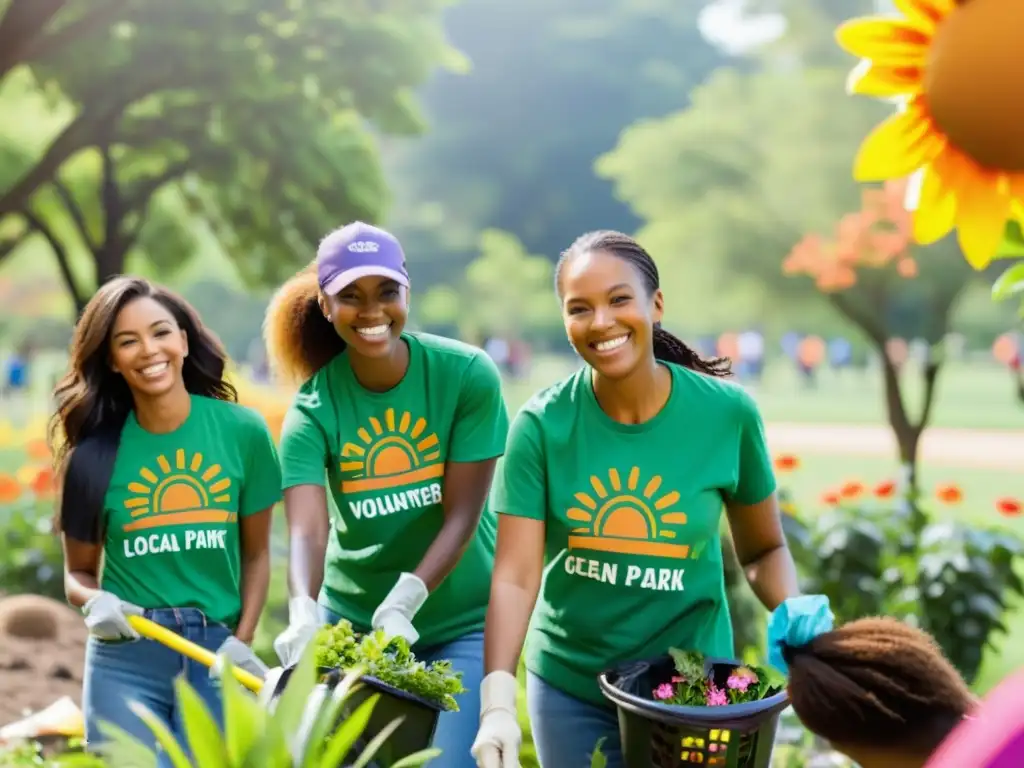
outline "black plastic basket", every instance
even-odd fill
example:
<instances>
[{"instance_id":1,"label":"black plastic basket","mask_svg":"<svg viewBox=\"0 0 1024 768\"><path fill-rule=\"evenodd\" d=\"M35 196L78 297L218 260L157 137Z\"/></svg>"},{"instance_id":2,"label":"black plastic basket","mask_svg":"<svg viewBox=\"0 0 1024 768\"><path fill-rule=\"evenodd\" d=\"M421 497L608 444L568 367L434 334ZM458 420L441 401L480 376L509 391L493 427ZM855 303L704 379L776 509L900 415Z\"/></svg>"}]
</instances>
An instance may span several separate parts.
<instances>
[{"instance_id":1,"label":"black plastic basket","mask_svg":"<svg viewBox=\"0 0 1024 768\"><path fill-rule=\"evenodd\" d=\"M651 699L653 690L676 674L671 656L628 664L602 674L598 680L603 695L617 706L624 764L630 768L691 768L696 765L717 768L769 768L780 712L790 704L785 690L762 700L733 705L702 707L670 705ZM741 662L723 658L710 658L705 661L705 670L711 674L717 685L724 688L729 674Z\"/></svg>"},{"instance_id":2,"label":"black plastic basket","mask_svg":"<svg viewBox=\"0 0 1024 768\"><path fill-rule=\"evenodd\" d=\"M353 751L354 755L387 726L399 717L403 718L401 723L376 752L372 764L376 768L387 768L402 759L431 746L442 707L435 703L396 688L370 676L360 678L361 686L349 695L340 715L340 720L348 717L361 703L374 694L380 694L367 725ZM332 689L344 676L344 671L320 668L319 673ZM281 695L294 668L289 668L283 672L277 682L272 699Z\"/></svg>"}]
</instances>

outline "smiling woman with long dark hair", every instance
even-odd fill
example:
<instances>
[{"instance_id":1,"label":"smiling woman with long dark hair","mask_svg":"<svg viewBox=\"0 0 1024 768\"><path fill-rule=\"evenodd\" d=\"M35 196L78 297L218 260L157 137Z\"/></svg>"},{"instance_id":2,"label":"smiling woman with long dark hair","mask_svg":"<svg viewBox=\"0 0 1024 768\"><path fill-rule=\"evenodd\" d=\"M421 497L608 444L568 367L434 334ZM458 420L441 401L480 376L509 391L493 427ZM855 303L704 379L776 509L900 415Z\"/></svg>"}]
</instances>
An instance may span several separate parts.
<instances>
[{"instance_id":1,"label":"smiling woman with long dark hair","mask_svg":"<svg viewBox=\"0 0 1024 768\"><path fill-rule=\"evenodd\" d=\"M89 746L100 741L99 723L109 721L152 746L153 734L127 706L132 698L146 705L174 732L181 731L172 682L181 671L219 716L219 691L208 670L135 633L128 616L142 615L247 668L259 666L249 647L268 587L270 509L280 498L280 474L273 442L262 416L238 404L235 389L225 379L226 355L220 343L182 298L141 278L121 277L104 284L86 306L72 339L68 371L55 389L56 408L48 432L62 486L58 522L64 545L66 594L71 604L82 608L89 631L83 701Z\"/></svg>"}]
</instances>

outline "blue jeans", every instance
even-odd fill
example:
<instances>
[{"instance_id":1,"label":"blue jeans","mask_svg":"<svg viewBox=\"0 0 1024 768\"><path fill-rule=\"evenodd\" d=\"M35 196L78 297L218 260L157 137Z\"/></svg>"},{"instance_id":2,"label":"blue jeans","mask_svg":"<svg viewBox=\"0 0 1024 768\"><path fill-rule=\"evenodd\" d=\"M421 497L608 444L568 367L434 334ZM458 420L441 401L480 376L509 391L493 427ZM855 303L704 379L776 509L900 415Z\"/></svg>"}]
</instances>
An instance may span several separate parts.
<instances>
[{"instance_id":1,"label":"blue jeans","mask_svg":"<svg viewBox=\"0 0 1024 768\"><path fill-rule=\"evenodd\" d=\"M83 706L87 741L91 750L106 740L99 727L102 720L116 725L153 750L157 750L157 741L151 730L127 705L130 700L138 701L164 721L188 755L188 747L175 697L174 678L181 674L202 698L220 726L224 723L219 681L210 677L209 669L201 663L186 658L155 641L144 638L120 641L104 641L89 637L87 645L83 689ZM208 620L202 612L192 607L145 610L145 617L212 651L216 651L232 632L225 626ZM158 766L172 765L161 750Z\"/></svg>"},{"instance_id":2,"label":"blue jeans","mask_svg":"<svg viewBox=\"0 0 1024 768\"><path fill-rule=\"evenodd\" d=\"M466 634L445 644L426 647L418 644L412 648L417 660L429 663L442 660L450 661L454 671L462 672L462 684L467 691L456 697L459 711L443 712L440 716L431 747L442 750L441 755L429 764L438 768L476 768L476 761L472 756L470 750L475 739L479 723L480 703L480 688L483 677L483 633L478 631ZM320 605L322 620L334 624L343 617Z\"/></svg>"},{"instance_id":3,"label":"blue jeans","mask_svg":"<svg viewBox=\"0 0 1024 768\"><path fill-rule=\"evenodd\" d=\"M616 712L576 698L552 686L531 672L527 672L526 696L528 713L534 745L541 768L591 768L591 756L598 741L605 738L600 750L607 760L607 768L624 768L618 724Z\"/></svg>"}]
</instances>

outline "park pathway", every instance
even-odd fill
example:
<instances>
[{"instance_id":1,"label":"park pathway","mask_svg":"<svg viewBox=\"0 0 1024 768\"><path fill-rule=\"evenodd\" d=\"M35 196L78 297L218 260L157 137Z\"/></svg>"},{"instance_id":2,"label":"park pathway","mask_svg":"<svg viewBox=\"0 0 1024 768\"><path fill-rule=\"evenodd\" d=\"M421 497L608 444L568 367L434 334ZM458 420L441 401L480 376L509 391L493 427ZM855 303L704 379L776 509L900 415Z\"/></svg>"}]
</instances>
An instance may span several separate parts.
<instances>
[{"instance_id":1,"label":"park pathway","mask_svg":"<svg viewBox=\"0 0 1024 768\"><path fill-rule=\"evenodd\" d=\"M924 432L920 449L922 461L935 465L970 466L989 469L1019 471L1024 475L1024 430L993 430L930 428ZM878 425L770 423L767 427L767 436L770 448L776 454L785 452L892 457L897 455L895 440L888 426Z\"/></svg>"}]
</instances>

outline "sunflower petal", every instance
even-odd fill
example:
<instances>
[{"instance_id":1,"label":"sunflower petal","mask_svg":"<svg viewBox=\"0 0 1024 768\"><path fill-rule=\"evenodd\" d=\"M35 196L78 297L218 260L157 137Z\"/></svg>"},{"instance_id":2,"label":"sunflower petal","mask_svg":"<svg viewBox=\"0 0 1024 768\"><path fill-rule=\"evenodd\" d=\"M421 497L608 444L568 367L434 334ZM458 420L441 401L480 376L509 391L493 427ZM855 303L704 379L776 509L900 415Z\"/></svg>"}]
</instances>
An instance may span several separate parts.
<instances>
[{"instance_id":1,"label":"sunflower petal","mask_svg":"<svg viewBox=\"0 0 1024 768\"><path fill-rule=\"evenodd\" d=\"M978 172L972 183L961 186L957 191L957 204L956 221L960 246L968 263L977 270L984 269L995 256L1002 242L1006 223L1010 216L1011 198L1000 190L995 175Z\"/></svg>"},{"instance_id":2,"label":"sunflower petal","mask_svg":"<svg viewBox=\"0 0 1024 768\"><path fill-rule=\"evenodd\" d=\"M838 27L835 34L838 45L851 54L887 66L921 66L925 65L932 37L928 31L909 21L877 17L850 19Z\"/></svg>"},{"instance_id":3,"label":"sunflower petal","mask_svg":"<svg viewBox=\"0 0 1024 768\"><path fill-rule=\"evenodd\" d=\"M938 24L951 14L956 8L959 0L895 0L898 7L908 6L905 12L908 17L925 17Z\"/></svg>"},{"instance_id":4,"label":"sunflower petal","mask_svg":"<svg viewBox=\"0 0 1024 768\"><path fill-rule=\"evenodd\" d=\"M930 120L920 108L912 106L907 109L890 117L877 126L864 140L855 159L853 173L856 180L862 182L879 181L908 176L937 157L946 146L946 138L934 131Z\"/></svg>"},{"instance_id":5,"label":"sunflower petal","mask_svg":"<svg viewBox=\"0 0 1024 768\"><path fill-rule=\"evenodd\" d=\"M929 166L924 170L914 217L914 241L922 245L928 245L936 242L950 233L956 223L956 198L949 187L945 186L933 167Z\"/></svg>"},{"instance_id":6,"label":"sunflower petal","mask_svg":"<svg viewBox=\"0 0 1024 768\"><path fill-rule=\"evenodd\" d=\"M894 5L908 20L930 30L934 30L937 26L955 7L955 0L894 0Z\"/></svg>"},{"instance_id":7,"label":"sunflower petal","mask_svg":"<svg viewBox=\"0 0 1024 768\"><path fill-rule=\"evenodd\" d=\"M869 60L864 60L851 73L847 81L847 93L884 98L898 96L919 94L923 90L924 67L910 66L893 67L875 64Z\"/></svg>"}]
</instances>

